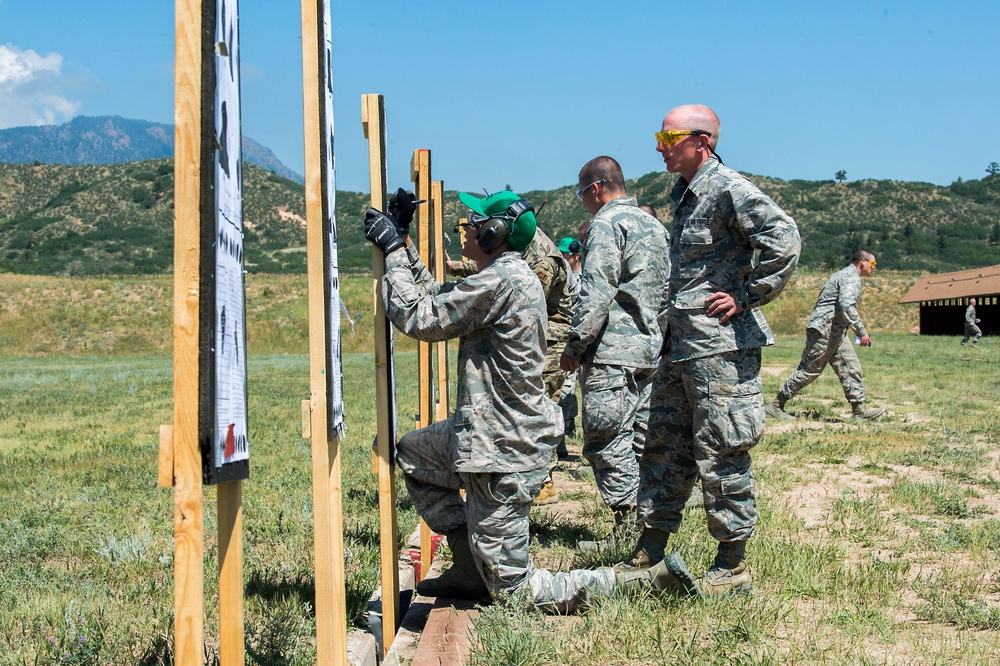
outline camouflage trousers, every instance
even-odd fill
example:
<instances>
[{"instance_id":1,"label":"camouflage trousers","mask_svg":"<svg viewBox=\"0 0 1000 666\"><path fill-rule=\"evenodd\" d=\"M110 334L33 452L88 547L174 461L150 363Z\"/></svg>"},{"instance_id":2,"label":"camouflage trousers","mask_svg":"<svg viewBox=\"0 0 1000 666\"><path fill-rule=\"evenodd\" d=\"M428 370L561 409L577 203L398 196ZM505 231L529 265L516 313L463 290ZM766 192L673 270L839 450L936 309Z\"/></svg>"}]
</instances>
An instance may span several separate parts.
<instances>
[{"instance_id":1,"label":"camouflage trousers","mask_svg":"<svg viewBox=\"0 0 1000 666\"><path fill-rule=\"evenodd\" d=\"M469 473L453 471L456 452L450 433L453 427L451 418L408 433L399 439L395 461L402 472L413 507L433 531L442 534L467 528L471 549L480 573L493 598L502 593L511 594L527 585L535 606L549 612L572 612L589 604L592 593L609 594L614 590L614 572L578 570L566 573L554 573L533 567L529 554L529 511L547 475L547 467L529 471L502 473ZM465 489L465 499L459 493Z\"/></svg>"},{"instance_id":2,"label":"camouflage trousers","mask_svg":"<svg viewBox=\"0 0 1000 666\"><path fill-rule=\"evenodd\" d=\"M651 384L655 368L636 368L587 363L581 366L579 377L582 395L582 423L584 439L583 454L593 468L598 489L605 504L611 509L635 506L639 482L639 460L646 442Z\"/></svg>"},{"instance_id":3,"label":"camouflage trousers","mask_svg":"<svg viewBox=\"0 0 1000 666\"><path fill-rule=\"evenodd\" d=\"M981 329L978 325L974 324L965 323L964 328L964 336L962 340L963 345L967 343L971 338L973 344L977 344L982 335Z\"/></svg>"},{"instance_id":4,"label":"camouflage trousers","mask_svg":"<svg viewBox=\"0 0 1000 666\"><path fill-rule=\"evenodd\" d=\"M558 405L561 409L564 421L564 434L571 434L575 433L576 427L575 422L579 412L579 405L576 393L576 385L579 371L575 370L566 376L558 402Z\"/></svg>"},{"instance_id":5,"label":"camouflage trousers","mask_svg":"<svg viewBox=\"0 0 1000 666\"><path fill-rule=\"evenodd\" d=\"M778 392L779 401L786 402L819 377L825 367L829 364L840 381L847 401L851 404L859 404L864 402L864 394L863 377L860 362L845 329L835 328L829 333L812 329L807 329L806 345L797 369L790 375Z\"/></svg>"},{"instance_id":6,"label":"camouflage trousers","mask_svg":"<svg viewBox=\"0 0 1000 666\"><path fill-rule=\"evenodd\" d=\"M546 387L546 393L548 397L554 401L558 401L567 373L560 368L560 360L562 353L565 348L565 341L559 344L548 341L548 348L542 373L543 381Z\"/></svg>"},{"instance_id":7,"label":"camouflage trousers","mask_svg":"<svg viewBox=\"0 0 1000 666\"><path fill-rule=\"evenodd\" d=\"M757 518L754 479L749 451L763 435L764 416L760 368L760 348L730 352L673 363L664 356L654 378L650 402L649 435L640 463L641 473L637 513L638 522L645 527L676 533L680 527L684 506L696 482L700 480L709 532L717 540L726 542L749 539L753 534Z\"/></svg>"}]
</instances>

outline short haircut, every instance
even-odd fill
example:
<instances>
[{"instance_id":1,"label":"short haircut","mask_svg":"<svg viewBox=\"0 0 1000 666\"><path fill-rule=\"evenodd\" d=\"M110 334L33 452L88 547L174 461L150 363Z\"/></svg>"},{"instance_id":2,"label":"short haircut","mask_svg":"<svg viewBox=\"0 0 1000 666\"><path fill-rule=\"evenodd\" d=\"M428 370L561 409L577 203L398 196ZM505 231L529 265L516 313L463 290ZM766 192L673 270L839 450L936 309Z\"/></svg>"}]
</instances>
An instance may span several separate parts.
<instances>
[{"instance_id":1,"label":"short haircut","mask_svg":"<svg viewBox=\"0 0 1000 666\"><path fill-rule=\"evenodd\" d=\"M866 249L858 249L854 254L852 258L852 264L859 264L861 261L872 258L874 256L871 252Z\"/></svg>"},{"instance_id":2,"label":"short haircut","mask_svg":"<svg viewBox=\"0 0 1000 666\"><path fill-rule=\"evenodd\" d=\"M655 208L649 204L642 203L638 207L642 210L646 212L653 217L656 218L658 217Z\"/></svg>"},{"instance_id":3,"label":"short haircut","mask_svg":"<svg viewBox=\"0 0 1000 666\"><path fill-rule=\"evenodd\" d=\"M601 180L608 191L615 193L625 193L625 183L623 174L620 164L614 159L608 156L599 156L587 162L579 172L579 184L586 185Z\"/></svg>"}]
</instances>

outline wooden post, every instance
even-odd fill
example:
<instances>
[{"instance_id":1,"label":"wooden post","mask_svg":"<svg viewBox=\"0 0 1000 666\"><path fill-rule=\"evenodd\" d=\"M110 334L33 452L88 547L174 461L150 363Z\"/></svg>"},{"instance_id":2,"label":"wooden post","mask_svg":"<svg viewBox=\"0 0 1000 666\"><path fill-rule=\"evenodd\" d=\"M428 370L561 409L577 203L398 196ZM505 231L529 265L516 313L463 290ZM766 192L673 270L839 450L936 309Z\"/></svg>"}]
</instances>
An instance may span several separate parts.
<instances>
[{"instance_id":1,"label":"wooden post","mask_svg":"<svg viewBox=\"0 0 1000 666\"><path fill-rule=\"evenodd\" d=\"M421 259L430 272L434 273L434 261L432 245L433 231L431 208L431 152L427 149L418 149L413 152L410 176L415 185L415 192L418 199L424 200L424 203L418 204L416 214L417 239L418 249ZM416 428L426 427L434 421L433 376L431 355L432 351L432 343L418 341L418 411Z\"/></svg>"},{"instance_id":2,"label":"wooden post","mask_svg":"<svg viewBox=\"0 0 1000 666\"><path fill-rule=\"evenodd\" d=\"M317 662L320 666L344 666L348 665L340 447L339 432L331 438L329 434L329 398L327 389L329 358L327 316L340 317L340 312L330 312L326 269L329 262L324 210L324 182L333 183L332 174L326 174L326 150L333 150L328 144L333 119L326 118L327 52L329 0L301 0L306 213L307 225L307 264L309 311L310 397L308 404L308 431L312 452ZM328 209L325 213L332 219L336 212Z\"/></svg>"},{"instance_id":3,"label":"wooden post","mask_svg":"<svg viewBox=\"0 0 1000 666\"><path fill-rule=\"evenodd\" d=\"M175 619L174 662L179 666L200 666L204 661L203 594L203 519L202 466L199 445L199 405L200 201L202 173L202 90L203 20L202 3L198 0L175 0L175 89L174 236L174 392L173 441Z\"/></svg>"},{"instance_id":4,"label":"wooden post","mask_svg":"<svg viewBox=\"0 0 1000 666\"><path fill-rule=\"evenodd\" d=\"M445 282L445 260L447 255L444 241L445 225L443 214L443 181L433 181L431 191L431 205L434 234L434 276L440 284ZM436 343L437 397L435 421L440 421L448 418L449 410L449 348L448 341L447 340Z\"/></svg>"},{"instance_id":5,"label":"wooden post","mask_svg":"<svg viewBox=\"0 0 1000 666\"><path fill-rule=\"evenodd\" d=\"M217 485L217 515L219 546L219 606L220 662L221 666L243 666L244 660L243 565L242 550L242 481L238 480Z\"/></svg>"},{"instance_id":6,"label":"wooden post","mask_svg":"<svg viewBox=\"0 0 1000 666\"><path fill-rule=\"evenodd\" d=\"M398 539L396 517L396 502L393 463L393 451L395 440L394 398L391 393L393 386L391 380L391 334L381 298L381 280L384 273L384 255L378 247L373 246L374 311L377 419L377 450L374 464L378 472L382 595L383 657L390 647L400 623L398 560ZM371 206L384 212L386 201L385 123L384 100L380 94L364 94L362 98L362 124L369 146Z\"/></svg>"},{"instance_id":7,"label":"wooden post","mask_svg":"<svg viewBox=\"0 0 1000 666\"><path fill-rule=\"evenodd\" d=\"M415 193L424 203L417 205L416 218L418 249L421 259L429 272L433 272L434 266L432 251L433 228L431 212L431 152L427 149L415 149L411 161L410 179L415 185ZM432 360L432 343L418 341L418 409L416 428L424 428L434 422L434 394ZM429 569L432 561L432 532L422 517L419 524L420 542L420 572L423 577Z\"/></svg>"}]
</instances>

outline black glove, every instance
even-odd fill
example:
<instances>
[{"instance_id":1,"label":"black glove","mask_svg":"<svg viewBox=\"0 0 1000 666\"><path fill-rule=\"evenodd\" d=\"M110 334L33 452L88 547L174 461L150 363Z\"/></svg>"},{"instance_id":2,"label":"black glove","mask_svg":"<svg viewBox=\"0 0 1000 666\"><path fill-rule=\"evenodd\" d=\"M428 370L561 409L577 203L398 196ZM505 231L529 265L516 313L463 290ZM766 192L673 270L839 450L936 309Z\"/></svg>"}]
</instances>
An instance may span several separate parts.
<instances>
[{"instance_id":1,"label":"black glove","mask_svg":"<svg viewBox=\"0 0 1000 666\"><path fill-rule=\"evenodd\" d=\"M395 220L400 230L403 235L409 235L409 226L416 210L416 204L422 202L416 199L416 195L412 192L399 188L396 193L391 196L388 205L388 212Z\"/></svg>"},{"instance_id":2,"label":"black glove","mask_svg":"<svg viewBox=\"0 0 1000 666\"><path fill-rule=\"evenodd\" d=\"M391 217L373 208L368 208L365 217L365 237L383 250L386 255L405 245L402 235L395 220Z\"/></svg>"}]
</instances>

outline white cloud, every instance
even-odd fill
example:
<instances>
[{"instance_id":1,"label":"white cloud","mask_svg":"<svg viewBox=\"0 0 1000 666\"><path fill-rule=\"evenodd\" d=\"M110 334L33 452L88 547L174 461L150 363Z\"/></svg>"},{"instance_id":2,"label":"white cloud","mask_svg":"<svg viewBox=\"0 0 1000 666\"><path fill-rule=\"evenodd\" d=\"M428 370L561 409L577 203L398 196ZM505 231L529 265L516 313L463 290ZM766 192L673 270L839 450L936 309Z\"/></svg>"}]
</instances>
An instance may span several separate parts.
<instances>
[{"instance_id":1,"label":"white cloud","mask_svg":"<svg viewBox=\"0 0 1000 666\"><path fill-rule=\"evenodd\" d=\"M43 56L32 50L23 50L12 44L0 45L0 98L3 102L0 106L0 128L29 125L59 124L72 118L83 103L68 99L63 90L68 81L62 72L63 57L56 52Z\"/></svg>"}]
</instances>

